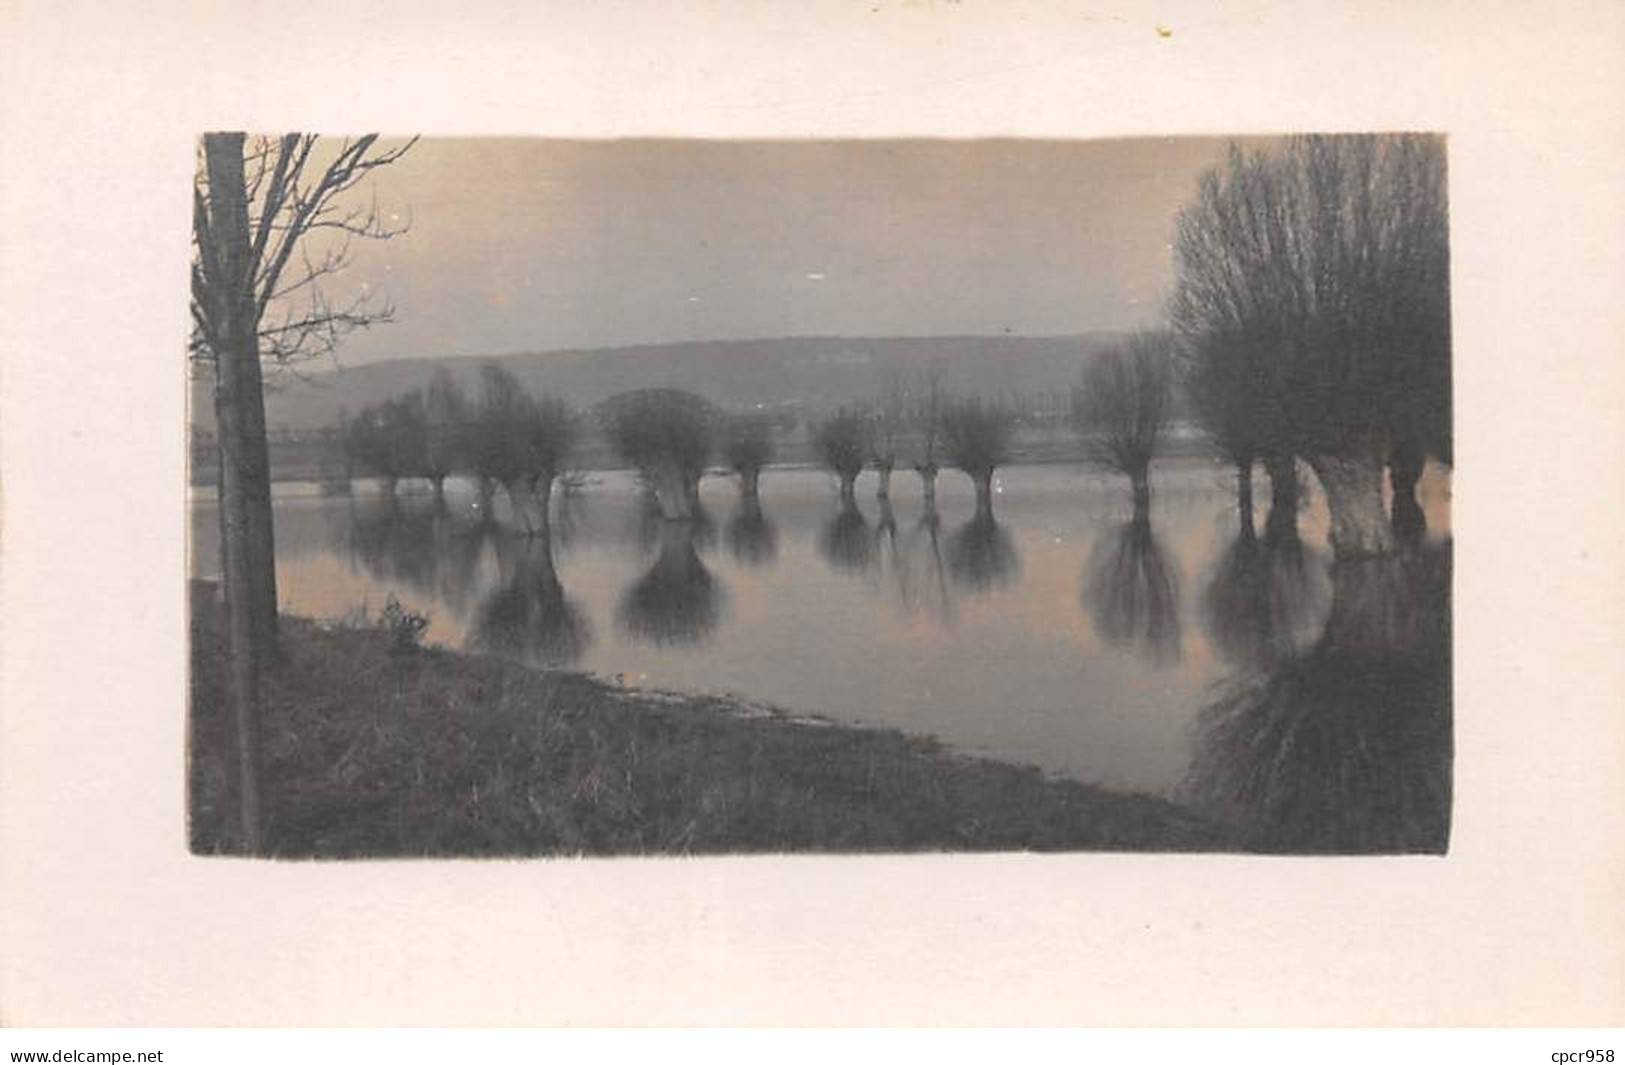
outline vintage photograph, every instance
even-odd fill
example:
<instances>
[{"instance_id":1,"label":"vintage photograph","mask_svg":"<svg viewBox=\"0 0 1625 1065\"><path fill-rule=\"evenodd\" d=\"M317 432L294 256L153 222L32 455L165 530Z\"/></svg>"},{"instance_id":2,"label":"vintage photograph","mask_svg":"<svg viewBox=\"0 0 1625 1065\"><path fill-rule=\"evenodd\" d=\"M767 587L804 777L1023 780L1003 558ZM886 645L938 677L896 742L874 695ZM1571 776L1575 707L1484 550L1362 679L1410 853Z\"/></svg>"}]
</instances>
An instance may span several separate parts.
<instances>
[{"instance_id":1,"label":"vintage photograph","mask_svg":"<svg viewBox=\"0 0 1625 1065\"><path fill-rule=\"evenodd\" d=\"M1452 821L1451 527L1452 401L1447 139L1432 132L1120 139L590 140L207 132L196 141L188 343L190 691L187 712L187 838L194 854L328 859L1001 851L1104 851L1335 854L1447 853Z\"/></svg>"}]
</instances>

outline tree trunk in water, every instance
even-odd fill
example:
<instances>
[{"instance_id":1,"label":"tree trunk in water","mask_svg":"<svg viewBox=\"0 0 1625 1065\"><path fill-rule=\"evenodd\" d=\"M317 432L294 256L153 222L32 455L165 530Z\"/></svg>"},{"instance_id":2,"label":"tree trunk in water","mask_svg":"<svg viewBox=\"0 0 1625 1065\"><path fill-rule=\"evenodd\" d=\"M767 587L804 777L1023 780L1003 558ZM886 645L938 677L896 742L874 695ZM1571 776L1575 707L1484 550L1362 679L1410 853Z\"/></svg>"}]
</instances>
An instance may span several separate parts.
<instances>
[{"instance_id":1,"label":"tree trunk in water","mask_svg":"<svg viewBox=\"0 0 1625 1065\"><path fill-rule=\"evenodd\" d=\"M1394 543L1382 496L1382 480L1385 452L1378 441L1368 438L1355 441L1341 452L1315 454L1309 460L1325 491L1331 518L1331 542L1336 559L1347 559L1390 552Z\"/></svg>"},{"instance_id":2,"label":"tree trunk in water","mask_svg":"<svg viewBox=\"0 0 1625 1065\"><path fill-rule=\"evenodd\" d=\"M543 473L531 484L531 491L539 517L539 524L533 533L549 538L548 550L550 551L550 506L555 476L553 473Z\"/></svg>"},{"instance_id":3,"label":"tree trunk in water","mask_svg":"<svg viewBox=\"0 0 1625 1065\"><path fill-rule=\"evenodd\" d=\"M934 510L936 498L936 481L938 470L928 467L917 470L922 482L923 500L924 508L928 511Z\"/></svg>"},{"instance_id":4,"label":"tree trunk in water","mask_svg":"<svg viewBox=\"0 0 1625 1065\"><path fill-rule=\"evenodd\" d=\"M1130 472L1131 479L1134 514L1135 520L1143 520L1148 518L1150 502L1149 467L1142 467Z\"/></svg>"},{"instance_id":5,"label":"tree trunk in water","mask_svg":"<svg viewBox=\"0 0 1625 1065\"><path fill-rule=\"evenodd\" d=\"M685 521L692 520L698 512L698 477L689 475L672 463L663 463L648 473L648 481L655 493L657 504L663 518L667 520Z\"/></svg>"},{"instance_id":6,"label":"tree trunk in water","mask_svg":"<svg viewBox=\"0 0 1625 1065\"><path fill-rule=\"evenodd\" d=\"M699 491L699 482L702 472L685 473L683 485L689 517L692 520L700 515L701 503Z\"/></svg>"},{"instance_id":7,"label":"tree trunk in water","mask_svg":"<svg viewBox=\"0 0 1625 1065\"><path fill-rule=\"evenodd\" d=\"M1254 501L1253 497L1252 474L1253 461L1250 457L1236 462L1237 483L1237 498L1239 531L1242 539L1252 541L1255 536Z\"/></svg>"},{"instance_id":8,"label":"tree trunk in water","mask_svg":"<svg viewBox=\"0 0 1625 1065\"><path fill-rule=\"evenodd\" d=\"M431 477L434 496L437 502L443 504L445 500L444 484L445 480L445 474Z\"/></svg>"},{"instance_id":9,"label":"tree trunk in water","mask_svg":"<svg viewBox=\"0 0 1625 1065\"><path fill-rule=\"evenodd\" d=\"M984 473L973 474L976 498L976 509L978 514L988 516L992 515L992 496L991 481L993 474L993 470L989 470Z\"/></svg>"},{"instance_id":10,"label":"tree trunk in water","mask_svg":"<svg viewBox=\"0 0 1625 1065\"><path fill-rule=\"evenodd\" d=\"M514 517L526 534L534 534L534 529L527 497L529 493L521 479L508 482L504 486Z\"/></svg>"},{"instance_id":11,"label":"tree trunk in water","mask_svg":"<svg viewBox=\"0 0 1625 1065\"><path fill-rule=\"evenodd\" d=\"M1271 483L1271 508L1266 520L1266 538L1272 542L1284 542L1297 538L1297 517L1300 501L1299 486L1295 460L1291 455L1277 455L1265 457L1265 467Z\"/></svg>"},{"instance_id":12,"label":"tree trunk in water","mask_svg":"<svg viewBox=\"0 0 1625 1065\"><path fill-rule=\"evenodd\" d=\"M877 467L878 476L877 499L883 499L889 498L889 488L893 468L888 464Z\"/></svg>"},{"instance_id":13,"label":"tree trunk in water","mask_svg":"<svg viewBox=\"0 0 1625 1065\"><path fill-rule=\"evenodd\" d=\"M749 502L755 502L760 497L758 496L760 469L746 469L740 471L740 490L742 499Z\"/></svg>"},{"instance_id":14,"label":"tree trunk in water","mask_svg":"<svg viewBox=\"0 0 1625 1065\"><path fill-rule=\"evenodd\" d=\"M209 134L204 138L209 194L208 214L210 247L204 250L209 278L218 345L215 354L217 435L220 452L221 545L228 653L228 686L236 735L238 808L243 845L251 854L262 851L259 738L260 675L275 649L274 545L270 525L268 454L264 427L263 390L258 359L257 314L251 275L248 220L243 170L243 134Z\"/></svg>"},{"instance_id":15,"label":"tree trunk in water","mask_svg":"<svg viewBox=\"0 0 1625 1065\"><path fill-rule=\"evenodd\" d=\"M855 484L856 474L840 474L840 500L843 506L855 503Z\"/></svg>"},{"instance_id":16,"label":"tree trunk in water","mask_svg":"<svg viewBox=\"0 0 1625 1065\"><path fill-rule=\"evenodd\" d=\"M1389 474L1391 491L1391 525L1396 537L1407 542L1419 540L1426 529L1425 515L1416 497L1416 487L1423 470L1425 459L1421 449L1407 444L1399 444L1394 447L1390 456Z\"/></svg>"},{"instance_id":17,"label":"tree trunk in water","mask_svg":"<svg viewBox=\"0 0 1625 1065\"><path fill-rule=\"evenodd\" d=\"M550 519L547 511L543 509L544 518L536 535L536 549L534 556L537 562L536 585L545 601L562 605L564 594L562 585L557 573L552 549Z\"/></svg>"}]
</instances>

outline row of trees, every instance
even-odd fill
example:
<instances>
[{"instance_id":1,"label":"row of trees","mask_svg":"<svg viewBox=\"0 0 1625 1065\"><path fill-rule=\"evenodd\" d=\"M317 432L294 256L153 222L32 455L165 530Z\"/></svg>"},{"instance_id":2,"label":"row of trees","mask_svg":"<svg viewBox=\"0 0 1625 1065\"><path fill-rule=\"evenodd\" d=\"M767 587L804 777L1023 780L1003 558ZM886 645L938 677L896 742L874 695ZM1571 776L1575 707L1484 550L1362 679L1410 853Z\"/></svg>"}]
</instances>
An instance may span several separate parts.
<instances>
[{"instance_id":1,"label":"row of trees","mask_svg":"<svg viewBox=\"0 0 1625 1065\"><path fill-rule=\"evenodd\" d=\"M402 478L423 478L443 497L445 479L460 472L474 479L486 504L500 486L528 530L537 528L530 515L545 516L553 482L563 473L589 422L556 396L531 396L511 372L491 363L481 368L478 393L470 398L446 368L438 368L427 387L376 404L346 418L340 435L348 464L381 479L391 495ZM874 405L842 407L813 427L813 445L820 460L840 478L841 500L853 499L856 478L868 467L878 471L878 497L887 498L893 469L905 463L920 475L928 503L934 501L936 478L944 465L963 469L974 481L979 509L991 508L991 477L1010 457L1015 418L1009 407L994 400L946 395L937 375L926 375L920 390L892 389ZM643 476L665 518L685 520L695 516L699 477L717 459L739 476L742 497L756 499L760 474L777 456L776 425L766 416L724 413L694 394L668 388L626 392L605 402L595 414L614 450ZM1131 477L1138 511L1149 499L1148 472L1172 404L1172 357L1167 333L1146 333L1092 361L1072 398L1074 420L1094 461Z\"/></svg>"},{"instance_id":2,"label":"row of trees","mask_svg":"<svg viewBox=\"0 0 1625 1065\"><path fill-rule=\"evenodd\" d=\"M532 395L512 373L492 363L481 367L478 394L470 398L447 370L440 368L426 388L392 398L346 418L340 436L349 462L382 480L391 495L402 478L424 478L443 496L446 477L460 473L472 477L486 506L501 487L527 531L544 531L554 482L564 473L591 420L599 421L612 448L639 473L666 519L688 520L698 512L698 481L717 454L740 476L743 495L754 499L759 475L776 454L773 427L765 417L725 414L692 393L669 389L644 389L621 394L603 403L590 419L553 395Z\"/></svg>"},{"instance_id":3,"label":"row of trees","mask_svg":"<svg viewBox=\"0 0 1625 1065\"><path fill-rule=\"evenodd\" d=\"M431 482L437 496L443 496L445 479L458 472L472 476L487 506L499 486L508 495L514 511L528 530L536 530L531 513L539 511L544 521L555 480L563 473L580 434L580 421L566 403L550 395L532 396L512 373L494 364L481 367L478 394L470 398L447 370L439 368L428 386L362 410L342 426L342 440L348 459L383 480L390 494L402 478L421 477Z\"/></svg>"},{"instance_id":4,"label":"row of trees","mask_svg":"<svg viewBox=\"0 0 1625 1065\"><path fill-rule=\"evenodd\" d=\"M871 407L844 407L816 427L814 441L821 460L840 478L842 499L851 498L856 477L869 465L879 472L878 496L888 495L891 472L906 454L921 478L927 503L934 500L936 477L945 464L961 469L973 480L979 510L990 508L993 472L1009 460L1016 417L1008 406L987 398L945 396L938 377L928 376L918 394L889 393ZM1137 512L1143 512L1149 501L1149 467L1168 427L1174 402L1175 364L1171 335L1166 332L1147 331L1102 352L1089 361L1071 397L1071 418L1092 462L1131 478Z\"/></svg>"},{"instance_id":5,"label":"row of trees","mask_svg":"<svg viewBox=\"0 0 1625 1065\"><path fill-rule=\"evenodd\" d=\"M1149 466L1168 430L1179 390L1222 453L1235 464L1241 529L1253 536L1252 470L1261 461L1271 482L1270 537L1295 536L1300 458L1314 471L1328 497L1334 550L1340 558L1385 554L1400 536L1416 536L1425 523L1414 491L1427 456L1452 461L1448 234L1443 141L1428 135L1298 136L1276 150L1231 151L1226 164L1204 175L1194 201L1179 215L1175 242L1177 282L1170 306L1171 329L1141 332L1089 361L1071 397L1071 419L1093 461L1130 479L1136 517L1143 520L1149 504ZM992 472L1008 459L1014 413L994 401L945 399L935 377L914 396L892 389L869 407L843 409L816 428L815 441L823 462L841 478L843 500L866 465L877 469L882 497L903 451L911 450L929 502L943 461L972 476L980 508L989 506ZM1383 469L1390 478L1391 510L1383 505Z\"/></svg>"}]
</instances>

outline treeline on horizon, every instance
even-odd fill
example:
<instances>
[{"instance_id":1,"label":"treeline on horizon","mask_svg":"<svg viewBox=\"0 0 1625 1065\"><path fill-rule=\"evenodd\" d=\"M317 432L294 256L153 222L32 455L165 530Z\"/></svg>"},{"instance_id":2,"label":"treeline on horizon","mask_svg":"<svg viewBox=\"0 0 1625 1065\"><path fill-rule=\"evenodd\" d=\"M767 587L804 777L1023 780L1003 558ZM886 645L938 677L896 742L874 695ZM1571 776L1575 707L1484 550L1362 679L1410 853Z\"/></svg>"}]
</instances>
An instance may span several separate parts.
<instances>
[{"instance_id":1,"label":"treeline on horizon","mask_svg":"<svg viewBox=\"0 0 1625 1065\"><path fill-rule=\"evenodd\" d=\"M788 436L804 436L814 458L840 478L843 498L852 496L855 479L867 468L878 472L878 495L887 496L893 471L903 467L921 476L927 497L933 497L937 474L944 468L962 468L985 493L994 468L1011 459L1011 439L1019 427L1069 422L1086 445L1080 457L1100 451L1094 438L1112 428L1092 414L1127 400L1110 380L1085 373L1070 396L1044 397L1049 406L1008 398L965 397L945 390L940 366L894 381L870 402L844 405L804 420L787 411L727 411L688 391L662 388L633 389L583 412L551 392L531 393L512 372L495 362L484 364L471 395L445 367L438 367L428 384L345 416L332 434L345 459L344 477L375 476L392 495L401 480L422 479L441 497L448 477L470 477L487 503L501 488L516 508L532 505L595 438L657 488L663 459L701 474L718 464L741 478L741 491L754 497L761 472L776 461ZM1172 366L1166 334L1145 334L1127 345L1159 347L1166 365ZM1096 357L1113 366L1125 359L1124 351L1114 347ZM1095 392L1117 397L1091 405L1082 398ZM1163 394L1164 409L1171 405L1171 393Z\"/></svg>"},{"instance_id":2,"label":"treeline on horizon","mask_svg":"<svg viewBox=\"0 0 1625 1065\"><path fill-rule=\"evenodd\" d=\"M1450 463L1450 340L1444 150L1438 136L1398 135L1292 137L1282 147L1248 152L1233 146L1226 163L1208 172L1177 222L1174 244L1176 279L1166 323L1084 358L1064 412L1085 457L1130 479L1137 514L1149 504L1149 465L1164 443L1176 407L1190 410L1215 446L1237 469L1238 508L1250 516L1252 469L1261 461L1271 481L1273 514L1294 510L1299 460L1313 470L1329 502L1334 550L1355 554L1384 552L1422 521L1414 489L1428 455ZM394 485L404 477L426 478L439 494L453 473L471 476L487 501L500 486L521 516L541 506L592 429L653 488L667 517L689 517L700 476L715 459L737 474L749 495L794 419L777 414L723 412L698 395L674 389L639 389L610 398L586 416L555 395L529 393L514 374L494 363L482 366L477 393L469 396L443 366L426 387L369 407L347 419L340 434L348 464ZM979 505L989 506L992 472L1011 458L1011 438L1031 404L952 394L937 369L890 382L874 399L809 418L806 428L815 456L840 478L843 500L864 469L876 469L882 496L898 467L916 471L930 500L941 468L961 468L976 484ZM1382 502L1385 472L1394 503Z\"/></svg>"}]
</instances>

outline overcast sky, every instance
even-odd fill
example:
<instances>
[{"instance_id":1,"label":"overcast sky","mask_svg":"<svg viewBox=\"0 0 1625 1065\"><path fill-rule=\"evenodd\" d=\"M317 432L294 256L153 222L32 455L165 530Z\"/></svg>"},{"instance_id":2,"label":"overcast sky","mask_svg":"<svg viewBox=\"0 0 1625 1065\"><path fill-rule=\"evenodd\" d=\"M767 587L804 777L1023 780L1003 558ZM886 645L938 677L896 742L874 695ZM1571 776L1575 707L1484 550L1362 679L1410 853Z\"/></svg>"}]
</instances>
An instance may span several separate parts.
<instances>
[{"instance_id":1,"label":"overcast sky","mask_svg":"<svg viewBox=\"0 0 1625 1065\"><path fill-rule=\"evenodd\" d=\"M357 246L353 268L332 283L335 298L363 285L382 290L397 308L396 322L347 339L339 356L349 366L382 358L497 353L704 339L813 335L1059 334L1156 322L1172 281L1170 243L1176 211L1190 198L1201 171L1222 158L1221 139L1182 138L1121 141L572 141L533 139L427 139L373 178L380 208L412 219L409 232L384 244Z\"/></svg>"}]
</instances>

